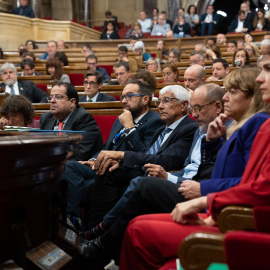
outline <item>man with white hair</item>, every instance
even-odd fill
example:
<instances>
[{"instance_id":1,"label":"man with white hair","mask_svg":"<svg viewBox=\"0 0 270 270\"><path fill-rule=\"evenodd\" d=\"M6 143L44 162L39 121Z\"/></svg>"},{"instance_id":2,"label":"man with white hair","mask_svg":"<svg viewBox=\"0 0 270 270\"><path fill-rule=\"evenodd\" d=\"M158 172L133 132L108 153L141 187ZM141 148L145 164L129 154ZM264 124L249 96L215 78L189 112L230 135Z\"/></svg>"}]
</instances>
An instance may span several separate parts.
<instances>
[{"instance_id":1,"label":"man with white hair","mask_svg":"<svg viewBox=\"0 0 270 270\"><path fill-rule=\"evenodd\" d=\"M189 152L194 134L198 126L187 114L190 101L189 93L186 89L178 85L171 85L163 88L159 94L159 98L156 102L156 106L158 107L161 120L165 121L165 125L156 130L147 149L143 152L123 151L101 151L97 158L93 167L96 171L95 185L93 190L92 205L92 225L94 226L101 222L104 216L115 204L129 185L131 179L145 174L144 165L150 163L160 165L166 170L178 170L182 168L185 160Z\"/></svg>"},{"instance_id":2,"label":"man with white hair","mask_svg":"<svg viewBox=\"0 0 270 270\"><path fill-rule=\"evenodd\" d=\"M6 62L6 63L2 65L0 69L0 73L2 77L3 83L0 84L0 88L5 88L5 92L9 94L10 95L23 95L33 102L34 103L47 103L47 94L42 90L36 86L33 82L24 80L17 80L17 70L15 66L11 63Z\"/></svg>"}]
</instances>

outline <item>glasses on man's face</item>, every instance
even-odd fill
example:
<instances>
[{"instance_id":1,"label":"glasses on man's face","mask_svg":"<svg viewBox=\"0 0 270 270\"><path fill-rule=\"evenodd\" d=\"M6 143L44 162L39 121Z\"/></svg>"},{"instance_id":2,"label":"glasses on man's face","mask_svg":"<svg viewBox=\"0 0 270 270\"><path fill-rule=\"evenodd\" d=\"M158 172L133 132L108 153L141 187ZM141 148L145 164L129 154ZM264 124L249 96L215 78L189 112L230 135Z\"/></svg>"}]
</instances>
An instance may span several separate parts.
<instances>
[{"instance_id":1,"label":"glasses on man's face","mask_svg":"<svg viewBox=\"0 0 270 270\"><path fill-rule=\"evenodd\" d=\"M50 102L54 99L57 101L59 101L63 99L64 97L64 96L57 94L55 95L51 95L47 97L48 102Z\"/></svg>"},{"instance_id":2,"label":"glasses on man's face","mask_svg":"<svg viewBox=\"0 0 270 270\"><path fill-rule=\"evenodd\" d=\"M122 102L125 97L126 101L129 101L133 96L137 96L142 97L146 95L140 94L133 94L127 93L126 95L122 95L121 94L120 99Z\"/></svg>"},{"instance_id":3,"label":"glasses on man's face","mask_svg":"<svg viewBox=\"0 0 270 270\"><path fill-rule=\"evenodd\" d=\"M92 63L88 62L88 65L91 66L91 65L94 66L96 65L96 63Z\"/></svg>"},{"instance_id":4,"label":"glasses on man's face","mask_svg":"<svg viewBox=\"0 0 270 270\"><path fill-rule=\"evenodd\" d=\"M167 104L173 101L174 100L180 101L178 100L180 99L175 98L165 97L162 99L158 99L155 103L156 107L159 107L160 103Z\"/></svg>"},{"instance_id":5,"label":"glasses on man's face","mask_svg":"<svg viewBox=\"0 0 270 270\"><path fill-rule=\"evenodd\" d=\"M199 113L204 107L215 103L217 101L212 101L212 102L202 105L191 106L190 109L191 112L194 113Z\"/></svg>"},{"instance_id":6,"label":"glasses on man's face","mask_svg":"<svg viewBox=\"0 0 270 270\"><path fill-rule=\"evenodd\" d=\"M97 82L92 81L88 82L89 81L84 81L83 83L86 87L87 85L92 86L97 85Z\"/></svg>"}]
</instances>

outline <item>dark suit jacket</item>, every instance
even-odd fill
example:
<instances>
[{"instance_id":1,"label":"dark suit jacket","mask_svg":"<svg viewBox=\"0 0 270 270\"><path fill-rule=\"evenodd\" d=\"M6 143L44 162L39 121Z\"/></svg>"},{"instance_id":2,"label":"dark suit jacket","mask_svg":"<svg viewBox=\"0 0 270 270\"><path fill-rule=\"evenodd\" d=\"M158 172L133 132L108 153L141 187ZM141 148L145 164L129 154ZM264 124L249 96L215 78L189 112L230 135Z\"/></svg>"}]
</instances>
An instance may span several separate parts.
<instances>
[{"instance_id":1,"label":"dark suit jacket","mask_svg":"<svg viewBox=\"0 0 270 270\"><path fill-rule=\"evenodd\" d=\"M39 88L32 82L31 81L19 80L18 82L18 86L20 95L23 95L31 100L31 102L36 103L47 103L47 95L44 91ZM1 82L0 87L4 87L6 86L3 82L2 84Z\"/></svg>"},{"instance_id":2,"label":"dark suit jacket","mask_svg":"<svg viewBox=\"0 0 270 270\"><path fill-rule=\"evenodd\" d=\"M228 32L235 32L236 27L237 29L238 23L238 17L234 19L231 23L228 29ZM250 23L248 22L250 21L245 20L243 26L244 28L248 28L248 31L247 32L251 31L252 27Z\"/></svg>"},{"instance_id":3,"label":"dark suit jacket","mask_svg":"<svg viewBox=\"0 0 270 270\"><path fill-rule=\"evenodd\" d=\"M113 125L108 139L104 145L103 150L127 151L144 152L148 147L150 143L152 137L156 130L163 126L164 122L160 118L159 113L149 110L144 116L138 123L138 127L131 133L127 136L124 135L120 141L116 146L113 142L113 140L116 134L120 132L123 127L118 118L116 120ZM99 152L94 155L94 158L98 156Z\"/></svg>"},{"instance_id":4,"label":"dark suit jacket","mask_svg":"<svg viewBox=\"0 0 270 270\"><path fill-rule=\"evenodd\" d=\"M185 160L188 155L193 139L194 134L198 127L198 125L195 121L191 120L189 116L186 116L174 130L166 141L162 145L156 154L146 154L149 149L155 142L161 133L165 128L164 126L157 130L153 136L148 148L144 153L137 153L126 151L124 156L123 163L124 166L135 169L140 169L147 163L157 164L162 166L166 171L173 170L178 170L182 168Z\"/></svg>"},{"instance_id":5,"label":"dark suit jacket","mask_svg":"<svg viewBox=\"0 0 270 270\"><path fill-rule=\"evenodd\" d=\"M214 23L214 28L216 29L218 28L219 18L217 14L215 13L214 12L212 16L213 20L214 21L217 23ZM201 16L199 24L203 24L204 21L207 15L207 13L206 13Z\"/></svg>"},{"instance_id":6,"label":"dark suit jacket","mask_svg":"<svg viewBox=\"0 0 270 270\"><path fill-rule=\"evenodd\" d=\"M115 31L111 33L109 39L119 39L120 38L118 34L118 31ZM107 40L108 39L106 31L104 32L103 32L100 38L100 39Z\"/></svg>"},{"instance_id":7,"label":"dark suit jacket","mask_svg":"<svg viewBox=\"0 0 270 270\"><path fill-rule=\"evenodd\" d=\"M20 10L22 8L23 10L22 14L21 15L22 16L23 16L31 18L35 18L35 16L34 12L32 8L28 6L25 6L25 7L20 7L13 9L13 14L18 15L20 15Z\"/></svg>"},{"instance_id":8,"label":"dark suit jacket","mask_svg":"<svg viewBox=\"0 0 270 270\"><path fill-rule=\"evenodd\" d=\"M234 132L226 143L222 147L219 152L214 168L211 180L205 180L200 182L202 197L210 193L225 190L239 184L248 160L251 148L255 137L260 127L270 116L266 113L258 113L252 117L238 130ZM211 151L211 144L207 144L209 145L204 145L206 152Z\"/></svg>"},{"instance_id":9,"label":"dark suit jacket","mask_svg":"<svg viewBox=\"0 0 270 270\"><path fill-rule=\"evenodd\" d=\"M74 157L71 158L74 160L87 160L95 153L101 149L102 145L102 136L100 130L93 117L93 116L82 107L81 106L77 106L72 113L69 118L63 130L86 131L82 140L79 147L78 153L76 153ZM49 112L42 115L40 119L40 128L43 130L53 130L58 120Z\"/></svg>"},{"instance_id":10,"label":"dark suit jacket","mask_svg":"<svg viewBox=\"0 0 270 270\"><path fill-rule=\"evenodd\" d=\"M100 92L97 98L97 102L108 101L115 101L117 100L113 97L112 96L101 93ZM86 102L88 98L87 99L87 95L85 95L79 98L79 102Z\"/></svg>"},{"instance_id":11,"label":"dark suit jacket","mask_svg":"<svg viewBox=\"0 0 270 270\"><path fill-rule=\"evenodd\" d=\"M96 70L97 72L98 70L99 74L100 72L103 78L103 83L107 82L106 81L111 79L109 75L108 76L107 72L105 68L97 67Z\"/></svg>"}]
</instances>

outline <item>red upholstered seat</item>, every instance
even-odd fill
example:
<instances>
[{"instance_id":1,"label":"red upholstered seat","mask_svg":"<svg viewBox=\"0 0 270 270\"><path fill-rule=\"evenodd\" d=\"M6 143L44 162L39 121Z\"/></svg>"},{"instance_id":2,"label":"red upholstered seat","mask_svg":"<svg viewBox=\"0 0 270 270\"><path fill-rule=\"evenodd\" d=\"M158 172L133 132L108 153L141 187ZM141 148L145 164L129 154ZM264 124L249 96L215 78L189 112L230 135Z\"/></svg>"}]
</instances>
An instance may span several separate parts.
<instances>
[{"instance_id":1,"label":"red upholstered seat","mask_svg":"<svg viewBox=\"0 0 270 270\"><path fill-rule=\"evenodd\" d=\"M109 75L110 77L113 72L113 65L98 65L98 67L105 68L107 72L108 76Z\"/></svg>"},{"instance_id":2,"label":"red upholstered seat","mask_svg":"<svg viewBox=\"0 0 270 270\"><path fill-rule=\"evenodd\" d=\"M83 82L84 74L80 73L74 73L70 74L66 74L69 76L71 84L75 86L79 86L83 85Z\"/></svg>"},{"instance_id":3,"label":"red upholstered seat","mask_svg":"<svg viewBox=\"0 0 270 270\"><path fill-rule=\"evenodd\" d=\"M102 32L102 28L104 27L101 26L94 26L93 29L98 31Z\"/></svg>"},{"instance_id":4,"label":"red upholstered seat","mask_svg":"<svg viewBox=\"0 0 270 270\"><path fill-rule=\"evenodd\" d=\"M118 28L121 29L126 28L126 26L124 22L118 22Z\"/></svg>"},{"instance_id":5,"label":"red upholstered seat","mask_svg":"<svg viewBox=\"0 0 270 270\"><path fill-rule=\"evenodd\" d=\"M116 119L117 119L118 115L93 115L93 116L96 121L96 122L100 129L103 137L103 143L105 143L109 137L110 132L113 124Z\"/></svg>"},{"instance_id":6,"label":"red upholstered seat","mask_svg":"<svg viewBox=\"0 0 270 270\"><path fill-rule=\"evenodd\" d=\"M41 89L45 92L47 93L47 85L45 84L36 84L37 87Z\"/></svg>"},{"instance_id":7,"label":"red upholstered seat","mask_svg":"<svg viewBox=\"0 0 270 270\"><path fill-rule=\"evenodd\" d=\"M164 38L164 36L162 35L149 35L148 38Z\"/></svg>"},{"instance_id":8,"label":"red upholstered seat","mask_svg":"<svg viewBox=\"0 0 270 270\"><path fill-rule=\"evenodd\" d=\"M150 32L145 32L143 35L144 38L148 38L151 34Z\"/></svg>"},{"instance_id":9,"label":"red upholstered seat","mask_svg":"<svg viewBox=\"0 0 270 270\"><path fill-rule=\"evenodd\" d=\"M120 39L124 39L126 34L129 29L127 28L121 28L118 30L118 34L120 38Z\"/></svg>"},{"instance_id":10,"label":"red upholstered seat","mask_svg":"<svg viewBox=\"0 0 270 270\"><path fill-rule=\"evenodd\" d=\"M156 56L156 53L150 53L152 58L156 58L157 54Z\"/></svg>"}]
</instances>

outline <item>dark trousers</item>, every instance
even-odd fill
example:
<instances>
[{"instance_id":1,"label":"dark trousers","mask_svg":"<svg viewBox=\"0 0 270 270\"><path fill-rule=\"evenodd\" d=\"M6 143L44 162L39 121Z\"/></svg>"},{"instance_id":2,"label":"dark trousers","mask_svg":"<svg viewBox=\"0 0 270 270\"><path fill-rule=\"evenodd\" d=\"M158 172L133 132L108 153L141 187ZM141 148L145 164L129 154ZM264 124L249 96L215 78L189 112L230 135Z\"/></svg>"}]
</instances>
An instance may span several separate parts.
<instances>
[{"instance_id":1,"label":"dark trousers","mask_svg":"<svg viewBox=\"0 0 270 270\"><path fill-rule=\"evenodd\" d=\"M201 36L205 36L206 30L208 30L208 35L212 35L212 34L214 27L214 23L203 23L201 27Z\"/></svg>"}]
</instances>

